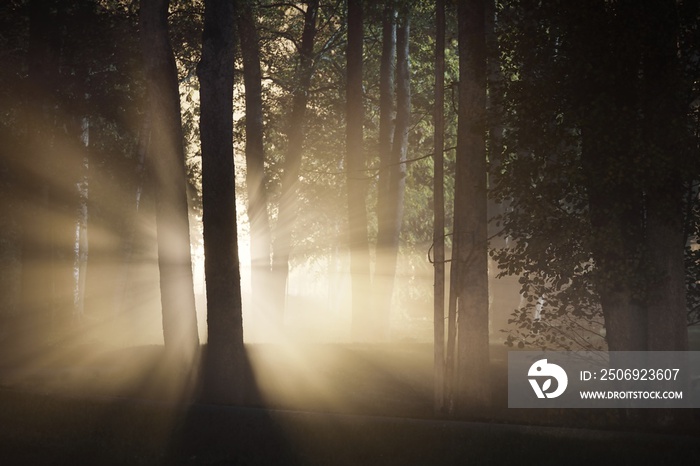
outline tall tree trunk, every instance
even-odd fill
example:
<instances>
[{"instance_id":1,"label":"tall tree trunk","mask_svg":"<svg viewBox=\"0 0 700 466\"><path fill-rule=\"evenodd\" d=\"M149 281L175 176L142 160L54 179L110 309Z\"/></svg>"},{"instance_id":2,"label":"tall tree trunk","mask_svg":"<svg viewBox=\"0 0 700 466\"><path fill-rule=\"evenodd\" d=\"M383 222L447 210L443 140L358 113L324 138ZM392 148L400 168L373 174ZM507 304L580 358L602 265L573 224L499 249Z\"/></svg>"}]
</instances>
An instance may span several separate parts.
<instances>
[{"instance_id":1,"label":"tall tree trunk","mask_svg":"<svg viewBox=\"0 0 700 466\"><path fill-rule=\"evenodd\" d=\"M583 42L583 59L598 66L580 77L587 89L581 128L582 146L581 154L583 171L586 177L590 219L592 230L592 253L596 265L594 279L605 320L608 349L612 351L642 351L647 348L644 273L641 269L644 231L643 181L639 172L618 169L636 166L634 145L639 136L637 75L639 64L639 50L629 14L633 14L634 6L618 13L614 20L609 19L602 6L586 9L580 17L575 31ZM615 47L616 52L599 57L600 44ZM601 34L593 39L586 38L590 30L600 30ZM599 72L602 69L615 71L609 74Z\"/></svg>"},{"instance_id":2,"label":"tall tree trunk","mask_svg":"<svg viewBox=\"0 0 700 466\"><path fill-rule=\"evenodd\" d=\"M382 18L382 49L380 65L380 105L378 151L380 166L378 177L378 208L379 212L378 221L380 230L385 230L386 228L388 206L389 170L391 163L391 151L394 128L394 62L396 55L396 9L393 0L388 0L384 7Z\"/></svg>"},{"instance_id":3,"label":"tall tree trunk","mask_svg":"<svg viewBox=\"0 0 700 466\"><path fill-rule=\"evenodd\" d=\"M250 242L252 306L257 316L270 314L264 310L270 303L265 299L271 268L271 236L268 212L268 203L265 182L264 164L265 158L263 142L264 127L263 118L261 72L258 37L251 0L241 0L237 18L238 33L242 53L245 94L246 180L248 200L248 216L250 224Z\"/></svg>"},{"instance_id":4,"label":"tall tree trunk","mask_svg":"<svg viewBox=\"0 0 700 466\"><path fill-rule=\"evenodd\" d=\"M390 229L391 211L394 207L391 202L390 195L391 166L392 162L392 146L395 122L394 99L396 45L396 20L397 12L394 0L388 0L384 6L382 18L382 49L380 65L380 103L378 153L380 166L377 187L377 215L378 231L376 263L374 277L373 330L377 337L381 336L381 331L386 330L381 327L383 321L389 321L393 276L387 277L383 250L385 249L384 239Z\"/></svg>"},{"instance_id":5,"label":"tall tree trunk","mask_svg":"<svg viewBox=\"0 0 700 466\"><path fill-rule=\"evenodd\" d=\"M459 42L459 77L458 137L457 148L454 211L454 230L452 264L452 275L456 274L455 288L450 290L457 297L457 347L455 409L459 412L476 407L484 407L490 403L488 311L487 192L487 171L485 147L486 97L485 0L466 0L460 2L458 8Z\"/></svg>"},{"instance_id":6,"label":"tall tree trunk","mask_svg":"<svg viewBox=\"0 0 700 466\"><path fill-rule=\"evenodd\" d=\"M308 100L308 92L313 71L313 52L319 4L319 0L310 0L307 5L304 17L304 25L301 42L299 62L297 66L294 92L291 112L289 116L287 134L288 140L285 154L277 221L274 234L273 251L273 270L272 293L273 308L272 325L281 328L283 321L290 256L293 242L293 227L297 217L297 196L304 136L305 117Z\"/></svg>"},{"instance_id":7,"label":"tall tree trunk","mask_svg":"<svg viewBox=\"0 0 700 466\"><path fill-rule=\"evenodd\" d=\"M56 93L54 88L58 73L58 34L56 16L56 2L49 0L32 0L29 4L29 34L27 92L28 101L26 159L28 164L38 169L38 173L26 172L22 183L27 192L22 210L22 260L20 306L22 315L18 322L20 326L15 332L25 345L36 346L46 342L51 319L53 292L53 233L51 187L53 159L51 155L54 133L54 112Z\"/></svg>"},{"instance_id":8,"label":"tall tree trunk","mask_svg":"<svg viewBox=\"0 0 700 466\"><path fill-rule=\"evenodd\" d=\"M370 285L370 270L366 198L367 189L366 164L363 142L363 124L364 114L362 80L363 58L363 14L361 0L348 0L347 82L346 93L346 130L347 188L350 266L352 294L352 331L355 339L366 339L371 328L371 309L369 305Z\"/></svg>"},{"instance_id":9,"label":"tall tree trunk","mask_svg":"<svg viewBox=\"0 0 700 466\"><path fill-rule=\"evenodd\" d=\"M642 28L646 43L643 61L642 85L644 102L642 132L646 137L647 158L650 172L646 177L646 250L649 255L650 274L649 293L647 305L648 339L648 351L684 351L688 349L684 256L685 240L683 220L683 200L689 180L684 180L683 173L688 160L694 156L688 150L691 140L685 125L687 110L683 97L690 94L683 84L677 48L679 29L676 1L665 0L642 5L635 5L643 16Z\"/></svg>"},{"instance_id":10,"label":"tall tree trunk","mask_svg":"<svg viewBox=\"0 0 700 466\"><path fill-rule=\"evenodd\" d=\"M217 402L233 402L241 400L241 393L244 355L239 260L238 255L233 147L234 13L234 4L229 0L206 0L205 5L202 56L197 72L200 82L201 109L200 130L202 149L202 184L205 267L207 302L208 344L206 354L207 359L205 392L208 398Z\"/></svg>"},{"instance_id":11,"label":"tall tree trunk","mask_svg":"<svg viewBox=\"0 0 700 466\"><path fill-rule=\"evenodd\" d=\"M140 0L140 12L141 40L149 100L149 110L152 132L148 158L152 165L156 190L156 218L164 340L167 354L186 371L190 369L198 349L199 342L196 318L190 246L185 164L176 64L168 36L167 20L169 0Z\"/></svg>"},{"instance_id":12,"label":"tall tree trunk","mask_svg":"<svg viewBox=\"0 0 700 466\"><path fill-rule=\"evenodd\" d=\"M445 346L445 239L444 235L445 227L444 174L444 101L445 45L445 9L444 0L437 0L436 5L435 67L434 102L434 139L433 154L434 166L433 189L433 201L434 219L433 224L434 280L434 408L436 413L443 412L445 407L444 392Z\"/></svg>"},{"instance_id":13,"label":"tall tree trunk","mask_svg":"<svg viewBox=\"0 0 700 466\"><path fill-rule=\"evenodd\" d=\"M402 220L403 216L406 169L405 163L407 151L410 120L410 103L411 99L410 88L409 54L410 14L408 5L404 5L399 12L396 43L397 52L396 69L396 99L397 106L393 140L388 167L384 168L388 171L388 188L379 194L385 196L380 213L383 221L379 225L377 250L378 302L377 308L380 315L377 322L379 335L384 337L388 335L390 317Z\"/></svg>"}]
</instances>

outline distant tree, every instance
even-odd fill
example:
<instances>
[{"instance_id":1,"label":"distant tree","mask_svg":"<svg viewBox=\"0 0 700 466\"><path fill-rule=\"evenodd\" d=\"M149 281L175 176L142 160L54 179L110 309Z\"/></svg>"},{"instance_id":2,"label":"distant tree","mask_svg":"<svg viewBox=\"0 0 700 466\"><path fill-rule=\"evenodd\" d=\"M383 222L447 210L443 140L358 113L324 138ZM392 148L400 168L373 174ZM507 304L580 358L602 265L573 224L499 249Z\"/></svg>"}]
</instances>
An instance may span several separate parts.
<instances>
[{"instance_id":1,"label":"distant tree","mask_svg":"<svg viewBox=\"0 0 700 466\"><path fill-rule=\"evenodd\" d=\"M388 331L402 222L403 218L407 167L406 162L408 147L408 138L411 120L411 96L409 50L410 26L410 4L404 2L399 9L396 32L396 115L393 127L394 132L389 156L382 159L383 164L380 168L380 174L386 172L385 180L386 186L379 185L379 198L378 202L381 207L378 213L377 254L377 312L381 314L378 320L379 335L388 336ZM393 21L393 10L385 13L385 21ZM380 133L381 145L386 144L386 136ZM390 45L385 45L387 56L390 52ZM387 39L391 45L392 39L387 32ZM390 83L384 83L388 87Z\"/></svg>"},{"instance_id":2,"label":"distant tree","mask_svg":"<svg viewBox=\"0 0 700 466\"><path fill-rule=\"evenodd\" d=\"M271 235L268 208L267 188L265 182L265 156L263 140L264 132L262 89L259 39L251 0L241 0L237 15L238 36L240 40L245 91L245 131L246 183L248 199L248 214L250 225L251 282L252 305L258 315L267 313L263 308L271 304L265 299L271 271Z\"/></svg>"},{"instance_id":3,"label":"distant tree","mask_svg":"<svg viewBox=\"0 0 700 466\"><path fill-rule=\"evenodd\" d=\"M378 180L377 216L379 230L386 230L386 224L389 218L387 213L390 209L388 192L390 184L391 151L393 138L395 113L394 109L396 41L396 7L393 0L385 2L381 17L381 52L379 76L379 110L378 155L380 166L377 174ZM386 312L386 310L378 310L378 312Z\"/></svg>"},{"instance_id":4,"label":"distant tree","mask_svg":"<svg viewBox=\"0 0 700 466\"><path fill-rule=\"evenodd\" d=\"M290 263L290 258L293 242L292 233L294 224L298 215L298 200L299 178L304 140L306 116L310 85L314 67L314 42L317 31L317 20L319 8L319 0L309 0L304 11L304 23L292 95L292 106L287 115L286 127L287 145L285 150L277 219L274 231L273 248L272 285L270 293L273 304L272 325L281 326L285 303Z\"/></svg>"},{"instance_id":5,"label":"distant tree","mask_svg":"<svg viewBox=\"0 0 700 466\"><path fill-rule=\"evenodd\" d=\"M445 343L445 211L444 188L444 99L445 64L445 7L444 0L437 0L435 8L436 19L435 24L435 67L434 112L433 120L434 130L434 140L433 159L434 163L433 186L433 207L434 215L433 224L434 300L434 312L433 317L434 333L434 407L436 412L444 411Z\"/></svg>"},{"instance_id":6,"label":"distant tree","mask_svg":"<svg viewBox=\"0 0 700 466\"><path fill-rule=\"evenodd\" d=\"M392 159L392 145L395 123L395 88L397 33L397 10L394 0L384 3L381 18L381 53L379 75L379 108L378 153L379 167L377 175L377 249L376 264L373 284L374 290L373 316L375 337L387 337L388 328L391 311L394 275L386 255L391 253L391 230L397 226L392 223L392 209L396 208L391 199Z\"/></svg>"},{"instance_id":7,"label":"distant tree","mask_svg":"<svg viewBox=\"0 0 700 466\"><path fill-rule=\"evenodd\" d=\"M373 331L372 324L371 309L369 304L370 288L370 267L366 199L367 189L366 157L364 152L363 135L364 103L362 81L363 59L363 12L361 0L348 0L348 35L347 50L346 125L347 190L350 263L350 269L352 285L352 329L354 337L358 339L365 339L369 337L368 332Z\"/></svg>"},{"instance_id":8,"label":"distant tree","mask_svg":"<svg viewBox=\"0 0 700 466\"><path fill-rule=\"evenodd\" d=\"M186 189L185 160L176 64L168 36L168 0L141 0L140 7L141 40L149 103L149 116L151 123L151 136L148 159L151 164L156 190L156 219L158 242L158 260L159 268L164 340L167 353L186 370L190 369L198 350L199 343L194 298Z\"/></svg>"}]
</instances>

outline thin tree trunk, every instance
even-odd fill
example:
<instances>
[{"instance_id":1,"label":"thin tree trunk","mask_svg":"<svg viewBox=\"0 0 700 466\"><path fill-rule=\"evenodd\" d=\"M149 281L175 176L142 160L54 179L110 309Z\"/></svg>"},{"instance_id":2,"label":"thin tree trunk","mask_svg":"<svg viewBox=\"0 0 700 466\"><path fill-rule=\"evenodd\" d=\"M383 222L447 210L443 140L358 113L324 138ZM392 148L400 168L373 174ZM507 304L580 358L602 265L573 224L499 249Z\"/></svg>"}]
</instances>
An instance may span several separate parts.
<instances>
[{"instance_id":1,"label":"thin tree trunk","mask_svg":"<svg viewBox=\"0 0 700 466\"><path fill-rule=\"evenodd\" d=\"M436 0L436 24L434 110L434 144L433 151L434 169L433 188L434 192L433 207L434 212L433 239L434 264L434 408L436 413L442 413L445 407L444 390L445 354L445 248L444 163L443 151L444 147L444 83L445 61L444 55L445 49L445 9L444 0Z\"/></svg>"},{"instance_id":2,"label":"thin tree trunk","mask_svg":"<svg viewBox=\"0 0 700 466\"><path fill-rule=\"evenodd\" d=\"M379 335L385 338L388 334L400 236L403 214L406 171L406 159L410 118L410 82L409 59L410 14L407 4L399 10L396 45L397 50L396 79L397 108L395 125L389 165L386 169L388 173L388 189L382 192L385 197L380 214L384 217L378 232L377 259L377 275L380 279L377 293L379 317L377 321Z\"/></svg>"},{"instance_id":3,"label":"thin tree trunk","mask_svg":"<svg viewBox=\"0 0 700 466\"><path fill-rule=\"evenodd\" d=\"M445 381L444 385L445 399L445 409L447 413L454 414L455 405L456 371L457 325L457 303L458 299L456 290L458 285L458 271L456 266L455 251L453 246L449 280L448 310L447 323L447 334L445 364Z\"/></svg>"},{"instance_id":4,"label":"thin tree trunk","mask_svg":"<svg viewBox=\"0 0 700 466\"><path fill-rule=\"evenodd\" d=\"M264 129L263 122L262 91L258 35L255 24L251 0L241 0L237 18L238 33L242 53L245 93L246 181L248 200L248 215L250 226L251 277L252 304L257 316L266 315L265 306L270 305L265 298L271 269L271 238L264 168L265 156L263 142Z\"/></svg>"},{"instance_id":5,"label":"thin tree trunk","mask_svg":"<svg viewBox=\"0 0 700 466\"><path fill-rule=\"evenodd\" d=\"M294 93L291 112L289 116L287 133L288 141L285 153L279 205L273 245L273 276L271 293L273 302L272 326L282 327L291 252L293 241L293 227L297 217L297 196L304 136L305 117L308 100L308 92L313 71L313 52L319 4L319 0L309 0L305 13L299 63L297 67Z\"/></svg>"},{"instance_id":6,"label":"thin tree trunk","mask_svg":"<svg viewBox=\"0 0 700 466\"><path fill-rule=\"evenodd\" d=\"M387 212L390 207L388 206L389 170L391 163L391 151L394 128L394 62L396 54L396 10L393 0L389 0L385 3L382 19L382 51L380 65L380 105L378 151L380 166L378 177L378 208L379 212L378 221L380 230L386 230Z\"/></svg>"},{"instance_id":7,"label":"thin tree trunk","mask_svg":"<svg viewBox=\"0 0 700 466\"><path fill-rule=\"evenodd\" d=\"M156 219L158 243L158 255L164 339L167 354L186 371L190 369L199 346L195 307L190 246L185 164L176 64L168 36L167 20L169 0L140 0L141 39L149 99L149 111L152 127L149 157L153 169L156 188Z\"/></svg>"},{"instance_id":8,"label":"thin tree trunk","mask_svg":"<svg viewBox=\"0 0 700 466\"><path fill-rule=\"evenodd\" d=\"M451 293L456 293L458 322L455 407L458 412L463 412L469 408L484 407L490 403L488 313L487 190L487 171L485 147L486 93L485 6L484 0L469 0L460 2L458 7L460 80L459 85L458 131L454 211L454 228L452 273L457 272L456 287Z\"/></svg>"},{"instance_id":9,"label":"thin tree trunk","mask_svg":"<svg viewBox=\"0 0 700 466\"><path fill-rule=\"evenodd\" d=\"M347 133L346 145L347 171L347 188L350 265L352 296L352 331L355 339L367 339L368 323L371 318L371 309L369 305L370 285L370 270L366 198L367 188L366 163L363 145L363 122L364 114L362 80L363 58L363 14L361 0L348 0L347 80L346 95L346 111Z\"/></svg>"},{"instance_id":10,"label":"thin tree trunk","mask_svg":"<svg viewBox=\"0 0 700 466\"><path fill-rule=\"evenodd\" d=\"M77 185L79 198L78 213L75 232L74 255L74 294L73 321L81 321L84 316L85 300L85 293L88 259L88 212L89 190L89 155L90 123L89 118L84 117L82 123L82 141L85 152L83 156L81 167L82 174L80 180Z\"/></svg>"},{"instance_id":11,"label":"thin tree trunk","mask_svg":"<svg viewBox=\"0 0 700 466\"><path fill-rule=\"evenodd\" d=\"M391 213L390 184L391 174L392 146L394 131L394 99L396 44L396 8L394 0L390 0L385 3L382 18L382 51L380 65L380 105L378 151L380 167L378 175L377 192L377 216L378 230L376 262L373 285L375 290L373 294L374 300L373 326L375 334L380 329L381 323L390 313L390 297L392 277L385 276L386 269L383 251L385 247L384 239L390 229Z\"/></svg>"},{"instance_id":12,"label":"thin tree trunk","mask_svg":"<svg viewBox=\"0 0 700 466\"><path fill-rule=\"evenodd\" d=\"M116 288L114 307L114 313L119 316L124 314L129 307L128 297L130 296L129 291L132 281L132 265L137 231L138 217L141 207L141 201L144 189L146 170L146 157L149 147L151 132L150 117L145 115L138 137L138 144L136 153L137 163L135 171L136 185L133 200L133 209L129 217L126 230L126 236L122 249L122 256L121 273Z\"/></svg>"}]
</instances>

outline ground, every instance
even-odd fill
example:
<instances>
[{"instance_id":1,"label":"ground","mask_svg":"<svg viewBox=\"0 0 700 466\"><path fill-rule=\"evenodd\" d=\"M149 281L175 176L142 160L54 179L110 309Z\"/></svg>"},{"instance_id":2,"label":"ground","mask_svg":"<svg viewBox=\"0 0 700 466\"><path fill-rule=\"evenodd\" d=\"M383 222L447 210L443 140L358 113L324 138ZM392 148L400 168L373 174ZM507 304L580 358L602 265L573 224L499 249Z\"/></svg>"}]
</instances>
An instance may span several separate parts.
<instances>
[{"instance_id":1,"label":"ground","mask_svg":"<svg viewBox=\"0 0 700 466\"><path fill-rule=\"evenodd\" d=\"M651 460L672 464L697 464L700 460L700 431L696 412L689 412L685 422L677 426L663 426L637 419L630 423L618 411L590 410L508 410L505 392L505 349L500 346L492 348L494 407L456 420L435 416L432 407L431 346L422 344L367 345L310 344L294 345L248 345L249 360L254 368L257 396L247 407L217 406L200 403L176 403L158 375L163 349L156 346L106 350L86 347L58 350L48 363L15 368L5 356L0 362L0 465L87 464L162 464L205 465L220 464L381 465L464 464L650 464Z\"/></svg>"}]
</instances>

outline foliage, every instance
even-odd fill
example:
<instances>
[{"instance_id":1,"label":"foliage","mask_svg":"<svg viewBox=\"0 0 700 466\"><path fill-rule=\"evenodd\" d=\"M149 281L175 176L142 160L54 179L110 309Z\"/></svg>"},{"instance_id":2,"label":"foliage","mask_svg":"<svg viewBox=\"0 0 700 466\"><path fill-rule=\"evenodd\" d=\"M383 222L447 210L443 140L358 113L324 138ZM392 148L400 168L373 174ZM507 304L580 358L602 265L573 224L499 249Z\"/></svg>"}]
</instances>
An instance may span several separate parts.
<instances>
[{"instance_id":1,"label":"foliage","mask_svg":"<svg viewBox=\"0 0 700 466\"><path fill-rule=\"evenodd\" d=\"M345 13L342 1L327 1L320 4L319 26L305 132L306 136L299 188L300 216L294 228L294 264L318 260L334 251L338 244L344 245L347 214L337 207L345 205L345 175L344 170L345 136ZM407 254L425 257L431 240L432 166L430 155L432 151L432 64L434 49L432 4L428 2L413 2L410 52L411 56L412 116L408 155L409 162L406 190L406 206L402 232L402 249ZM273 222L276 217L283 154L286 146L286 128L292 90L303 17L299 8L285 4L263 2L257 8L263 71L267 189L270 197ZM379 62L381 46L381 8L376 4L368 4L365 9L364 86L365 96L364 150L367 157L368 201L371 243L376 239L376 186L379 162L377 148L379 109ZM446 106L448 126L447 146L453 146L456 123L454 109L448 102ZM448 81L456 79L456 47L448 49ZM236 121L237 147L242 147L244 116ZM447 151L448 173L454 159L451 151ZM451 193L452 179L446 179L446 193ZM243 94L238 94L238 108L242 109Z\"/></svg>"},{"instance_id":2,"label":"foliage","mask_svg":"<svg viewBox=\"0 0 700 466\"><path fill-rule=\"evenodd\" d=\"M616 84L639 93L635 81L623 82L620 62L633 59L633 48L619 38L590 37L590 25L597 24L603 31L611 28L605 13L597 10L598 6L520 0L498 4L497 29L501 67L504 78L495 91L503 95L505 135L503 153L492 158L493 199L503 205L505 212L494 219L506 243L493 249L490 253L499 266L501 275L519 275L523 305L513 313L506 343L512 345L568 349L596 348L601 343L597 336L604 326L599 293L614 278L602 276L602 267L593 260L593 240L600 241L602 232L592 230L589 208L590 192L582 158L582 130L588 117L611 122L602 132L592 135L613 150L627 143L636 149L634 160L620 158L595 183L631 186L644 191L655 187L656 179L673 170L672 154L649 155L648 134L633 135L644 116L641 110L630 109L619 103L621 97L609 95L596 100L597 93ZM639 249L626 257L626 269L617 269L614 273L636 278L641 300L654 273L641 264L646 251ZM695 309L698 273L696 252L689 247L686 256L689 309ZM687 58L695 53L697 43L680 42L679 54L685 56L686 76L694 76L697 60ZM633 207L634 193L630 192L610 198L610 204L624 209ZM622 255L633 249L612 234L601 239ZM684 171L686 184L698 176L697 164L686 157ZM691 21L682 24L682 37L696 37L697 26ZM680 126L695 125L698 117L690 115ZM697 218L697 209L687 209L688 219ZM690 103L698 96L694 95L679 96ZM697 155L697 140L690 143L690 149ZM697 204L697 192L687 199ZM597 47L597 55L591 56L588 51ZM688 143L681 135L677 139Z\"/></svg>"}]
</instances>

